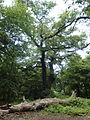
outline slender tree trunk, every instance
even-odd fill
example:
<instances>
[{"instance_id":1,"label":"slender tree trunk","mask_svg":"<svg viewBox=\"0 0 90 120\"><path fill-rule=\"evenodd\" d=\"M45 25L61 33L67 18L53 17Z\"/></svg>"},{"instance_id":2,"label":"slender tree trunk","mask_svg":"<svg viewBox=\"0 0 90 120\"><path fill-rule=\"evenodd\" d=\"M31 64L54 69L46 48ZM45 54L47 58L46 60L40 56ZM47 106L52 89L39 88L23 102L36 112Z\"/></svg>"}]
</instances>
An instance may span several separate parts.
<instances>
[{"instance_id":1,"label":"slender tree trunk","mask_svg":"<svg viewBox=\"0 0 90 120\"><path fill-rule=\"evenodd\" d=\"M84 83L85 95L85 97L88 97L87 85L86 81L85 79Z\"/></svg>"},{"instance_id":2,"label":"slender tree trunk","mask_svg":"<svg viewBox=\"0 0 90 120\"><path fill-rule=\"evenodd\" d=\"M80 97L80 85L78 84L76 84L76 92L78 97Z\"/></svg>"},{"instance_id":3,"label":"slender tree trunk","mask_svg":"<svg viewBox=\"0 0 90 120\"><path fill-rule=\"evenodd\" d=\"M47 84L46 75L46 69L45 56L45 51L43 49L41 56L42 54L41 58L41 62L42 70L42 75L43 87L45 90L47 88Z\"/></svg>"}]
</instances>

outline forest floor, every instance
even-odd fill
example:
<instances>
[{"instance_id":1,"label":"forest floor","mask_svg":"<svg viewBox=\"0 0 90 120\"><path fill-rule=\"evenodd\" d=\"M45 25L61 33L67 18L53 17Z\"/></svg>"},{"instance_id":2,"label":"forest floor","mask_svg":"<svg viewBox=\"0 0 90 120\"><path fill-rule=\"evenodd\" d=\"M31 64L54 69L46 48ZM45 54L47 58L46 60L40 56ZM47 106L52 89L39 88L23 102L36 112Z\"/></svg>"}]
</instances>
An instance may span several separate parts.
<instances>
[{"instance_id":1,"label":"forest floor","mask_svg":"<svg viewBox=\"0 0 90 120\"><path fill-rule=\"evenodd\" d=\"M1 117L0 116L0 120L90 120L90 116L70 116L66 115L54 114L43 114L39 112L18 112L20 113L16 112L18 113L12 113L5 115Z\"/></svg>"}]
</instances>

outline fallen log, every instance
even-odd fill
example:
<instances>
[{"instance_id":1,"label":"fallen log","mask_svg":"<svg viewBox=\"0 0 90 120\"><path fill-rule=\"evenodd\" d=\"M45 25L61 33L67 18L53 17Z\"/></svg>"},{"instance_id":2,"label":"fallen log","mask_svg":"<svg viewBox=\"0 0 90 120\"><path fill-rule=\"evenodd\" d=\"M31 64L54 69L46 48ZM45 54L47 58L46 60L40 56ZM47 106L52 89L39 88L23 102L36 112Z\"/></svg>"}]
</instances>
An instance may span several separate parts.
<instances>
[{"instance_id":1,"label":"fallen log","mask_svg":"<svg viewBox=\"0 0 90 120\"><path fill-rule=\"evenodd\" d=\"M11 104L7 104L0 106L0 116L4 115L9 113L9 109L11 106Z\"/></svg>"},{"instance_id":2,"label":"fallen log","mask_svg":"<svg viewBox=\"0 0 90 120\"><path fill-rule=\"evenodd\" d=\"M29 103L30 102L26 102L26 99L25 102L21 103L17 105L14 105L9 108L9 112L11 113L12 112L18 112L27 111L40 109L51 104L58 103L62 104L63 103L67 103L71 101L76 95L75 96L75 92L72 92L72 93L71 97L65 99L53 98L46 98L37 100Z\"/></svg>"},{"instance_id":3,"label":"fallen log","mask_svg":"<svg viewBox=\"0 0 90 120\"><path fill-rule=\"evenodd\" d=\"M6 114L14 112L21 112L35 110L44 108L44 107L49 105L52 104L57 103L61 104L70 102L74 97L76 97L75 91L74 93L73 91L71 97L65 99L53 98L49 98L39 99L32 102L27 102L24 96L23 99L24 102L21 103L16 105L10 105L12 104L0 106L0 116Z\"/></svg>"},{"instance_id":4,"label":"fallen log","mask_svg":"<svg viewBox=\"0 0 90 120\"><path fill-rule=\"evenodd\" d=\"M9 109L11 106L11 104L6 104L1 106L0 105L0 109L5 110Z\"/></svg>"},{"instance_id":5,"label":"fallen log","mask_svg":"<svg viewBox=\"0 0 90 120\"><path fill-rule=\"evenodd\" d=\"M4 115L9 113L9 109L7 110L0 110L0 116Z\"/></svg>"}]
</instances>

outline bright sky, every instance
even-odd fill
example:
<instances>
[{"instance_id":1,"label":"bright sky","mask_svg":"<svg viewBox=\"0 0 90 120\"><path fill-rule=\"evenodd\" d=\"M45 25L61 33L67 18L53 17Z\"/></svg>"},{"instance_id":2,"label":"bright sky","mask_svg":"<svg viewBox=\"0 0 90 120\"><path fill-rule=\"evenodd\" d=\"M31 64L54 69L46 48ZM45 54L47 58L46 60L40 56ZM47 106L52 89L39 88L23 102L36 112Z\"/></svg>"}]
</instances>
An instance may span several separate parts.
<instances>
[{"instance_id":1,"label":"bright sky","mask_svg":"<svg viewBox=\"0 0 90 120\"><path fill-rule=\"evenodd\" d=\"M52 13L52 16L56 16L56 14L60 14L63 10L64 11L66 6L65 5L63 0L48 0L46 1L51 1L56 2L57 6L55 8ZM12 1L15 1L13 0L3 0L5 1L4 4L8 6L11 5Z\"/></svg>"},{"instance_id":2,"label":"bright sky","mask_svg":"<svg viewBox=\"0 0 90 120\"><path fill-rule=\"evenodd\" d=\"M64 0L48 0L46 1L51 1L56 2L57 6L52 10L51 15L53 17L60 15L60 12L61 14L64 10L65 12L66 6L64 3ZM83 28L82 25L78 25L78 28L83 31L90 31L90 29L87 29L89 28L84 26ZM8 6L11 5L12 1L15 1L13 0L3 0L5 1L4 4ZM85 51L80 51L79 54L83 57L85 57L86 51L84 50ZM89 39L89 41L90 41L90 40ZM89 45L89 47L90 47L90 46ZM88 49L89 49L89 48L88 47ZM87 50L87 49L86 48L86 50Z\"/></svg>"},{"instance_id":3,"label":"bright sky","mask_svg":"<svg viewBox=\"0 0 90 120\"><path fill-rule=\"evenodd\" d=\"M11 4L13 0L3 0L5 1L4 4L8 6L11 5Z\"/></svg>"}]
</instances>

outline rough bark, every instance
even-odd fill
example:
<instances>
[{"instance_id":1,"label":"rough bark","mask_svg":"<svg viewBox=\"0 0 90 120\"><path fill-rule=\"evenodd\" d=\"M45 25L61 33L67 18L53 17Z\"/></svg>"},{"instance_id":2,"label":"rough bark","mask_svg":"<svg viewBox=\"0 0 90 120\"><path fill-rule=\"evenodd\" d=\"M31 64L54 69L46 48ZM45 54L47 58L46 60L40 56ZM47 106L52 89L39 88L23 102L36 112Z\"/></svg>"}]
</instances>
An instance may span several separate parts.
<instances>
[{"instance_id":1,"label":"rough bark","mask_svg":"<svg viewBox=\"0 0 90 120\"><path fill-rule=\"evenodd\" d=\"M19 112L28 111L41 109L51 104L59 103L60 104L67 103L71 101L75 96L75 92L72 92L72 93L71 97L65 99L51 98L46 98L37 100L29 103L30 102L26 102L26 100L22 103L15 105L11 106L6 110L0 110L1 115L6 113Z\"/></svg>"}]
</instances>

